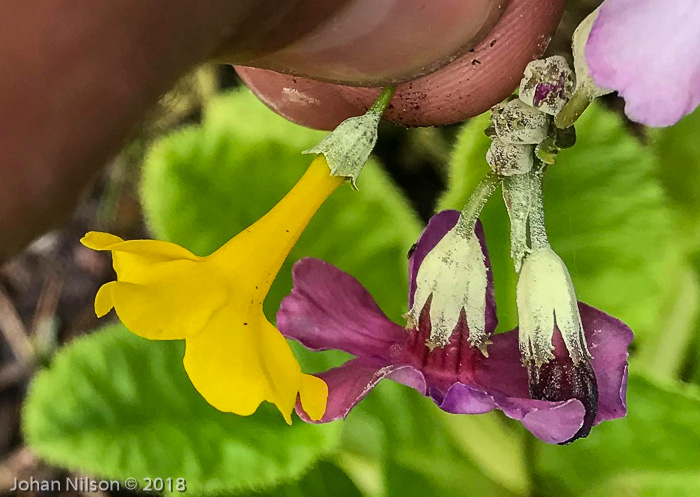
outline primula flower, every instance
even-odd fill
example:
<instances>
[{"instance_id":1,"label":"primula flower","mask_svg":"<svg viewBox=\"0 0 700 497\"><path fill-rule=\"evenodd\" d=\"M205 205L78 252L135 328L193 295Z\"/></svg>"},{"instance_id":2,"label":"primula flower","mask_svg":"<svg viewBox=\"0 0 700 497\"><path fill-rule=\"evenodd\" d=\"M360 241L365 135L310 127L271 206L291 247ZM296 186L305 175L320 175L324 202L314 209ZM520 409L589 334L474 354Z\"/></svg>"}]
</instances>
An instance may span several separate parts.
<instances>
[{"instance_id":1,"label":"primula flower","mask_svg":"<svg viewBox=\"0 0 700 497\"><path fill-rule=\"evenodd\" d=\"M585 49L585 57L592 78L598 87L619 91L626 103L625 112L632 120L652 126L669 126L700 105L700 50L700 3L696 0L606 0L600 8L597 17L593 22Z\"/></svg>"},{"instance_id":2,"label":"primula flower","mask_svg":"<svg viewBox=\"0 0 700 497\"><path fill-rule=\"evenodd\" d=\"M186 340L184 366L194 386L208 402L219 410L244 415L251 415L264 400L275 404L287 422L291 424L291 414L298 396L307 417L317 421L324 413L328 389L322 379L303 373L285 339L263 314L263 301L284 260L311 218L324 201L346 178L331 175L325 158L320 154L294 188L267 214L209 256L200 257L175 244L156 240L125 241L111 234L90 232L80 241L93 250L111 251L117 279L102 286L96 295L95 312L101 317L114 308L126 327L137 335L154 340Z\"/></svg>"},{"instance_id":3,"label":"primula flower","mask_svg":"<svg viewBox=\"0 0 700 497\"><path fill-rule=\"evenodd\" d=\"M517 289L517 297L519 321L519 341L521 356L528 372L530 397L541 400L558 401L574 398L580 401L585 408L584 424L572 439L588 436L596 416L598 407L598 389L596 375L590 364L591 355L588 348L585 331L571 278L564 262L549 246L534 249L525 259L520 274Z\"/></svg>"},{"instance_id":4,"label":"primula flower","mask_svg":"<svg viewBox=\"0 0 700 497\"><path fill-rule=\"evenodd\" d=\"M518 420L537 437L549 443L563 443L571 440L584 426L587 408L578 398L584 389L578 384L544 370L539 383L533 386L536 395L549 388L562 397L556 401L531 399L527 371L520 359L517 330L492 336L488 359L468 343L469 333L466 316L462 313L457 327L446 346L431 349L425 344L430 335L430 300L426 304L415 328L407 330L389 320L357 280L329 264L315 259L302 259L294 267L294 290L283 301L277 316L278 325L283 334L314 350L338 349L357 356L341 366L320 374L329 387L327 411L319 422L328 422L345 416L382 379L389 378L414 388L431 398L444 411L459 414L480 414L499 408L508 416ZM627 349L632 339L632 331L617 319L579 302L579 308L584 330L593 358L591 363L599 388L597 413L590 425L626 415ZM412 303L416 275L425 257L458 221L458 211L445 211L432 218L410 257L409 307ZM492 333L497 325L491 270L481 227L477 225L475 232L480 241L488 271L488 284L485 289L487 333ZM560 349L555 342L555 357Z\"/></svg>"}]
</instances>

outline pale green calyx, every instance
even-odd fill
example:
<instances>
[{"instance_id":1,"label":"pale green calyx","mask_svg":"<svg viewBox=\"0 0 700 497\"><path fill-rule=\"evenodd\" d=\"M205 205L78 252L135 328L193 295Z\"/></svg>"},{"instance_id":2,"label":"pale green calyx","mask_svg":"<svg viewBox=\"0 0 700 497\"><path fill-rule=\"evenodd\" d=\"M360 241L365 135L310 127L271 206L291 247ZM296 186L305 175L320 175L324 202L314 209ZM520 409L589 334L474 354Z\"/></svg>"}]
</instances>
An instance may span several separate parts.
<instances>
[{"instance_id":1,"label":"pale green calyx","mask_svg":"<svg viewBox=\"0 0 700 497\"><path fill-rule=\"evenodd\" d=\"M348 118L335 128L333 132L326 137L317 145L303 152L305 154L323 154L328 162L332 175L346 177L351 181L353 188L356 188L356 181L376 144L378 135L378 126L383 114L393 95L394 87L388 87L383 89L376 102L364 115Z\"/></svg>"},{"instance_id":2,"label":"pale green calyx","mask_svg":"<svg viewBox=\"0 0 700 497\"><path fill-rule=\"evenodd\" d=\"M432 348L446 346L459 320L463 310L466 314L470 345L477 347L486 355L486 347L490 343L485 328L487 277L488 272L480 243L474 232L465 233L455 225L428 254L420 266L416 279L416 289L413 306L407 314L409 328L416 326L422 311L429 299L431 299L429 314L430 315L431 329L428 346Z\"/></svg>"},{"instance_id":3,"label":"pale green calyx","mask_svg":"<svg viewBox=\"0 0 700 497\"><path fill-rule=\"evenodd\" d=\"M548 135L550 123L550 116L526 104L519 99L515 99L498 104L491 109L491 124L497 137L505 143L514 144L537 144L543 141Z\"/></svg>"},{"instance_id":4,"label":"pale green calyx","mask_svg":"<svg viewBox=\"0 0 700 497\"><path fill-rule=\"evenodd\" d=\"M594 22L598 15L599 8L584 19L574 32L572 39L572 48L576 78L576 84L573 96L557 117L555 121L556 126L560 128L566 128L572 125L595 98L612 92L614 90L602 88L596 85L590 74L590 70L585 57L585 48Z\"/></svg>"},{"instance_id":5,"label":"pale green calyx","mask_svg":"<svg viewBox=\"0 0 700 497\"><path fill-rule=\"evenodd\" d=\"M580 361L591 358L587 346L574 288L567 268L559 256L550 247L543 247L532 252L525 258L517 285L517 300L519 323L519 341L521 354L525 363L533 363L538 367L554 358L553 352L554 348L553 341L555 327L559 329L568 352L574 364L578 365Z\"/></svg>"},{"instance_id":6,"label":"pale green calyx","mask_svg":"<svg viewBox=\"0 0 700 497\"><path fill-rule=\"evenodd\" d=\"M525 174L532 170L534 162L534 145L524 145L507 143L498 138L494 137L492 141L491 145L486 154L486 160L493 172L503 177Z\"/></svg>"}]
</instances>

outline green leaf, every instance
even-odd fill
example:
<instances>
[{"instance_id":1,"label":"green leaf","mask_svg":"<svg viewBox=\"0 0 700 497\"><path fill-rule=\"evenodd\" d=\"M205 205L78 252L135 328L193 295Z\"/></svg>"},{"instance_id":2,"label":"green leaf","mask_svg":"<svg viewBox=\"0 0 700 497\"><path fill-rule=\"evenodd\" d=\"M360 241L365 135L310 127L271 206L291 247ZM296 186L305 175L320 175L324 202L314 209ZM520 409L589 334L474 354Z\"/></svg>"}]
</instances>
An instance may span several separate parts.
<instances>
[{"instance_id":1,"label":"green leaf","mask_svg":"<svg viewBox=\"0 0 700 497\"><path fill-rule=\"evenodd\" d=\"M697 138L700 127L700 110L696 110L675 125L661 130L657 130L653 133L655 149L660 161L659 177L672 203L686 220L695 226L694 235L698 234L698 219L700 212L700 157L700 142Z\"/></svg>"},{"instance_id":2,"label":"green leaf","mask_svg":"<svg viewBox=\"0 0 700 497\"><path fill-rule=\"evenodd\" d=\"M593 429L590 436L569 446L553 446L534 441L539 488L547 495L598 497L618 496L639 497L695 496L700 494L700 474L697 469L700 462L700 426L696 420L700 407L700 389L670 382L658 383L633 374L629 380L628 397L629 415L624 419L606 422Z\"/></svg>"},{"instance_id":3,"label":"green leaf","mask_svg":"<svg viewBox=\"0 0 700 497\"><path fill-rule=\"evenodd\" d=\"M320 461L317 465L304 475L302 479L293 482L287 483L268 491L242 494L241 497L309 497L313 496L354 497L362 497L362 493L346 473L336 465L327 461Z\"/></svg>"},{"instance_id":4,"label":"green leaf","mask_svg":"<svg viewBox=\"0 0 700 497\"><path fill-rule=\"evenodd\" d=\"M579 299L620 318L633 328L642 346L647 337L657 333L674 286L674 279L687 270L679 245L674 236L674 220L657 177L658 164L650 149L628 134L619 116L593 105L577 123L578 140L575 147L561 151L556 165L549 168L545 181L545 205L550 243L569 266ZM517 322L514 293L517 279L508 256L509 246L508 221L501 196L496 194L486 206L482 218L491 254L502 330L511 329ZM489 117L483 116L468 123L461 133L451 164L451 187L440 203L441 208L461 208L474 186L487 171L484 156L490 141L482 134Z\"/></svg>"},{"instance_id":5,"label":"green leaf","mask_svg":"<svg viewBox=\"0 0 700 497\"><path fill-rule=\"evenodd\" d=\"M652 140L660 163L659 176L675 209L680 227L675 235L686 244L691 260L693 278L696 284L695 288L689 286L690 277L678 281L679 293L683 292L676 305L671 331L677 328L684 333L673 335L677 350L682 351L682 347L690 342L693 350L689 353L689 359L685 365L687 376L696 383L700 383L700 342L698 338L700 327L697 314L699 303L697 283L700 278L700 190L700 143L698 139L698 130L700 126L700 110L696 110L673 126L653 131ZM693 320L687 328L673 327L684 318ZM650 350L647 354L654 355L658 362L664 361L666 357L659 357ZM694 315L689 314L691 310L695 311Z\"/></svg>"},{"instance_id":6,"label":"green leaf","mask_svg":"<svg viewBox=\"0 0 700 497\"><path fill-rule=\"evenodd\" d=\"M339 427L335 425L310 425L297 420L290 428L273 406L264 403L254 416L244 417L218 411L206 403L190 383L182 366L183 342L154 342L137 337L120 325L113 325L77 340L59 352L50 368L39 373L32 384L24 409L23 427L26 440L35 452L53 464L112 479L137 478L184 478L191 495L215 494L265 487L298 477L338 443Z\"/></svg>"},{"instance_id":7,"label":"green leaf","mask_svg":"<svg viewBox=\"0 0 700 497\"><path fill-rule=\"evenodd\" d=\"M488 415L473 417L452 415L442 411L431 401L414 390L386 380L376 388L348 418L348 423L353 422L358 415L365 419L364 427L373 426L365 420L373 417L383 429L384 493L386 497L414 497L442 494L457 497L489 496L510 497L526 495L528 482L521 479L524 463L520 458L522 454L517 447L518 441L510 441L504 445L499 445L502 434L518 435L507 428L497 426L501 419ZM375 430L363 430L357 425L344 433L344 447L362 446L362 442L353 441L368 438ZM478 454L473 453L468 437L478 437L483 445L476 442ZM493 433L475 434L472 430L486 426L493 429ZM513 468L514 473L504 478L503 472ZM502 451L516 451L504 457ZM501 462L504 467L496 468L497 462Z\"/></svg>"},{"instance_id":8,"label":"green leaf","mask_svg":"<svg viewBox=\"0 0 700 497\"><path fill-rule=\"evenodd\" d=\"M464 456L468 457L479 470L510 491L517 495L529 495L530 489L530 481L528 471L528 463L522 439L516 426L497 411L482 415L447 415L440 413L440 417L446 429L447 433L451 435L453 442Z\"/></svg>"},{"instance_id":9,"label":"green leaf","mask_svg":"<svg viewBox=\"0 0 700 497\"><path fill-rule=\"evenodd\" d=\"M243 89L214 99L207 109L202 126L189 128L165 138L155 145L145 163L142 187L142 200L150 226L156 237L180 244L199 254L208 254L266 213L291 187L303 173L313 157L299 153L321 140L324 134L305 129L283 120ZM369 163L360 177L358 193L345 184L325 203L310 224L284 266L266 301L268 316L273 317L281 298L291 290L291 264L303 256L321 257L354 275L368 288L390 317L397 319L406 311L407 275L406 253L420 233L421 226L405 199L376 163Z\"/></svg>"},{"instance_id":10,"label":"green leaf","mask_svg":"<svg viewBox=\"0 0 700 497\"><path fill-rule=\"evenodd\" d=\"M700 288L698 272L690 267L676 274L673 278L674 289L664 301L663 312L660 316L658 328L661 332L648 337L643 347L639 348L633 358L633 367L640 367L647 373L659 379L676 379L687 372L687 356L694 354L689 349L697 335L700 304Z\"/></svg>"}]
</instances>

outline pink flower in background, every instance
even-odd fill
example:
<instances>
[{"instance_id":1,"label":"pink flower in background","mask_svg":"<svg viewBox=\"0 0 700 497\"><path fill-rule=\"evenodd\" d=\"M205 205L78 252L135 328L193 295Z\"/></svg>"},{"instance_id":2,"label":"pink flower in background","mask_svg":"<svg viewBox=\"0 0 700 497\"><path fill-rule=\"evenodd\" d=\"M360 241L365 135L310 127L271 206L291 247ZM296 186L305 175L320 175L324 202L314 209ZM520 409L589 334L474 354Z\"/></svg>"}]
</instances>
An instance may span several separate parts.
<instances>
[{"instance_id":1,"label":"pink flower in background","mask_svg":"<svg viewBox=\"0 0 700 497\"><path fill-rule=\"evenodd\" d=\"M700 105L700 11L700 2L696 0L606 0L601 7L591 30L585 50L585 54L592 78L599 87L618 91L626 103L625 112L631 120L652 126L670 126Z\"/></svg>"}]
</instances>

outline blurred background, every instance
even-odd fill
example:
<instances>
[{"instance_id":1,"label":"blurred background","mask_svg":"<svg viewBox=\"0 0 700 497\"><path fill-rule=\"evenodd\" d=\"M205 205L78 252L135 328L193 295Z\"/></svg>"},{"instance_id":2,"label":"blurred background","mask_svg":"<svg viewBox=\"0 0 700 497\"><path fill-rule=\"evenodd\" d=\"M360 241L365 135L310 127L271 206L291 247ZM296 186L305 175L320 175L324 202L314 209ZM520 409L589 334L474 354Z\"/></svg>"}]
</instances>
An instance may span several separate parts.
<instances>
[{"instance_id":1,"label":"blurred background","mask_svg":"<svg viewBox=\"0 0 700 497\"><path fill-rule=\"evenodd\" d=\"M577 125L578 145L562 152L546 178L545 203L551 243L569 266L580 299L622 319L635 331L628 396L629 417L597 426L588 438L564 447L545 445L499 413L476 416L449 416L413 390L384 381L342 422L310 427L297 419L291 428L266 404L249 419L218 412L198 397L181 367L182 343L148 342L125 331L112 314L98 322L92 307L97 288L114 277L109 256L81 247L79 238L94 228L129 238L153 237L177 242L200 255L208 254L266 212L302 174L310 159L299 152L318 142L325 134L301 128L273 114L241 86L232 67L207 65L184 79L159 105L91 189L69 223L41 237L0 269L0 492L13 487L15 479L107 478L184 478L188 495L295 496L410 496L521 497L564 496L679 497L700 495L700 323L698 319L700 260L700 113L696 112L669 129L647 130L626 120L616 96L591 107ZM412 130L383 122L376 154L360 179L358 193L345 186L322 207L284 266L265 304L270 319L291 287L290 265L303 256L321 257L360 279L388 315L398 322L407 308L407 253L432 213L443 208L460 208L486 168L488 114L462 125ZM502 201L496 193L482 215L494 267L500 332L517 325L514 293L516 278L508 254L508 222ZM573 5L567 12L548 52L566 55L571 33L587 9ZM310 353L294 346L305 372L320 371L345 360L342 353ZM32 494L73 495L64 491Z\"/></svg>"}]
</instances>

